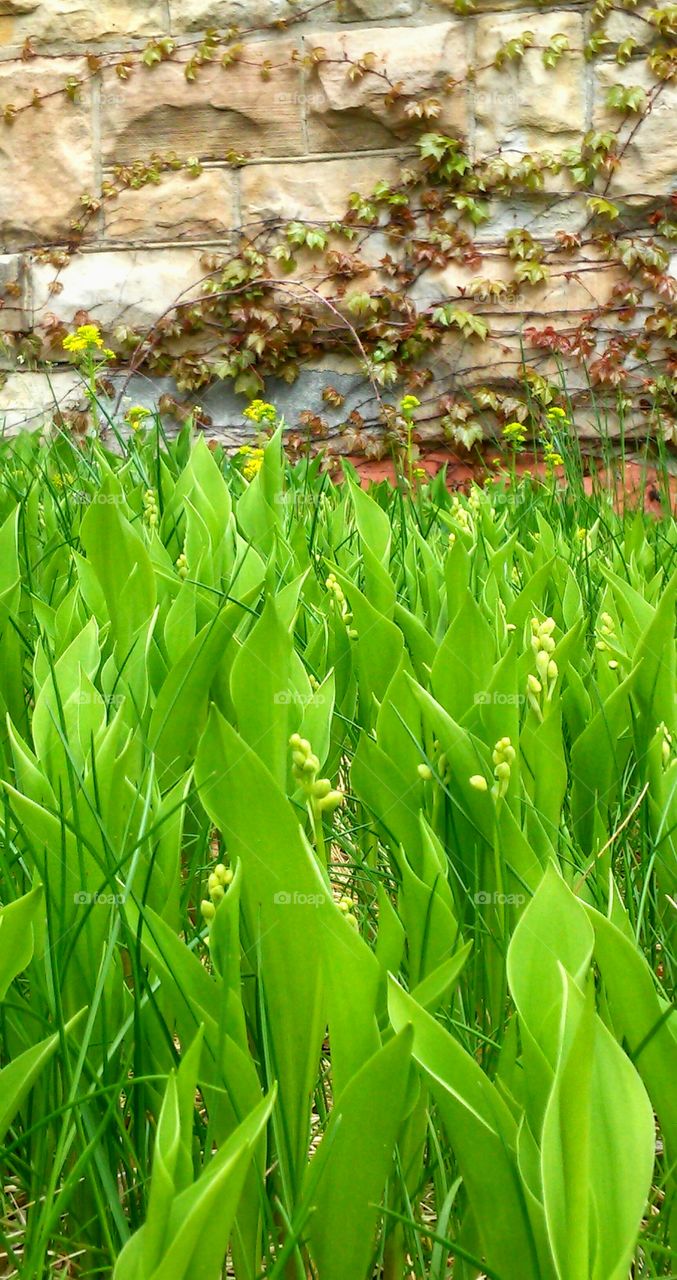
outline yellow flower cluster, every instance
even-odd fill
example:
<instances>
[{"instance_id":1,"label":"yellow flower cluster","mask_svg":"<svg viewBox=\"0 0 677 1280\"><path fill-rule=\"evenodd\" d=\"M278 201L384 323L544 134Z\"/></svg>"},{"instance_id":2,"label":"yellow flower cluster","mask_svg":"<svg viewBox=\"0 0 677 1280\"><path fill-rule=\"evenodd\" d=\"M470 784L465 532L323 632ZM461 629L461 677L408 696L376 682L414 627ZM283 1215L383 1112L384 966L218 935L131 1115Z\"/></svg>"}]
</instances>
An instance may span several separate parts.
<instances>
[{"instance_id":1,"label":"yellow flower cluster","mask_svg":"<svg viewBox=\"0 0 677 1280\"><path fill-rule=\"evenodd\" d=\"M275 425L277 418L277 413L275 408L272 404L265 402L260 399L254 399L243 412L244 417L260 425L264 423Z\"/></svg>"},{"instance_id":2,"label":"yellow flower cluster","mask_svg":"<svg viewBox=\"0 0 677 1280\"><path fill-rule=\"evenodd\" d=\"M246 445L240 448L239 455L243 460L241 471L244 478L248 481L253 480L260 470L262 466L264 457L264 449L259 447Z\"/></svg>"},{"instance_id":3,"label":"yellow flower cluster","mask_svg":"<svg viewBox=\"0 0 677 1280\"><path fill-rule=\"evenodd\" d=\"M80 325L75 332L67 335L63 341L63 348L68 352L74 354L101 352L102 356L111 359L115 357L115 353L104 346L104 341L97 325Z\"/></svg>"},{"instance_id":4,"label":"yellow flower cluster","mask_svg":"<svg viewBox=\"0 0 677 1280\"><path fill-rule=\"evenodd\" d=\"M137 405L128 409L125 415L125 419L133 431L137 431L141 429L145 420L152 416L151 411L143 406Z\"/></svg>"},{"instance_id":5,"label":"yellow flower cluster","mask_svg":"<svg viewBox=\"0 0 677 1280\"><path fill-rule=\"evenodd\" d=\"M513 421L506 424L502 429L502 437L518 452L523 446L526 438L526 429L523 424L517 421Z\"/></svg>"}]
</instances>

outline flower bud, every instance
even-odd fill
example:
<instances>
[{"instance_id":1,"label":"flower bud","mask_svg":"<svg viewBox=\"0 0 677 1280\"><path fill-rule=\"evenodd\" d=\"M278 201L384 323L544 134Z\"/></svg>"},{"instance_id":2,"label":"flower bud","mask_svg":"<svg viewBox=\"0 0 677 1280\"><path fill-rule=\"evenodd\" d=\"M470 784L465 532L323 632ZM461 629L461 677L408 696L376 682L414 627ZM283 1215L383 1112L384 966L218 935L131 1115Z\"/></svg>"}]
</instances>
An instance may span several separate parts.
<instances>
[{"instance_id":1,"label":"flower bud","mask_svg":"<svg viewBox=\"0 0 677 1280\"><path fill-rule=\"evenodd\" d=\"M202 900L200 906L202 917L208 924L214 919L216 912L214 904L210 901L206 900Z\"/></svg>"},{"instance_id":2,"label":"flower bud","mask_svg":"<svg viewBox=\"0 0 677 1280\"><path fill-rule=\"evenodd\" d=\"M430 781L432 778L432 772L430 768L427 764L421 763L417 766L418 777L423 781Z\"/></svg>"},{"instance_id":3,"label":"flower bud","mask_svg":"<svg viewBox=\"0 0 677 1280\"><path fill-rule=\"evenodd\" d=\"M547 679L547 672L550 659L548 654L543 650L536 655L536 667L541 680Z\"/></svg>"},{"instance_id":4,"label":"flower bud","mask_svg":"<svg viewBox=\"0 0 677 1280\"><path fill-rule=\"evenodd\" d=\"M332 790L324 797L317 801L317 808L322 812L332 813L343 801L344 799L343 793L337 790Z\"/></svg>"},{"instance_id":5,"label":"flower bud","mask_svg":"<svg viewBox=\"0 0 677 1280\"><path fill-rule=\"evenodd\" d=\"M329 779L325 778L316 780L312 785L311 790L311 794L315 797L320 799L325 797L331 792L331 783Z\"/></svg>"},{"instance_id":6,"label":"flower bud","mask_svg":"<svg viewBox=\"0 0 677 1280\"><path fill-rule=\"evenodd\" d=\"M469 779L470 785L476 790L482 792L486 792L488 789L487 779L482 775L477 775L472 775Z\"/></svg>"}]
</instances>

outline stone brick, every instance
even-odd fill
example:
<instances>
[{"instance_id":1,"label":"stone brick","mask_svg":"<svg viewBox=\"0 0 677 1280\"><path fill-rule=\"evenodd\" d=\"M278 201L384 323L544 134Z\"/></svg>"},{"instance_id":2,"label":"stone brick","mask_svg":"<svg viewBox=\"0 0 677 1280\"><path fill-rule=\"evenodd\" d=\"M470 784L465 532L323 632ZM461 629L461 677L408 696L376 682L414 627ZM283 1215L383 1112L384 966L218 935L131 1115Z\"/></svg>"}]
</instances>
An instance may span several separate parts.
<instances>
[{"instance_id":1,"label":"stone brick","mask_svg":"<svg viewBox=\"0 0 677 1280\"><path fill-rule=\"evenodd\" d=\"M619 44L629 38L634 39L638 51L646 48L652 41L655 31L642 17L615 8L605 17L604 28L609 39L615 44Z\"/></svg>"},{"instance_id":2,"label":"stone brick","mask_svg":"<svg viewBox=\"0 0 677 1280\"><path fill-rule=\"evenodd\" d=\"M10 374L0 388L0 427L3 435L12 435L23 429L37 430L48 427L57 411L82 407L84 398L81 378L77 371L52 371L49 377L38 373L23 372Z\"/></svg>"},{"instance_id":3,"label":"stone brick","mask_svg":"<svg viewBox=\"0 0 677 1280\"><path fill-rule=\"evenodd\" d=\"M293 46L289 41L249 43L242 61L226 70L218 63L204 65L194 83L186 79L184 65L178 61L167 62L150 71L141 68L122 87L113 70L103 75L102 135L105 160L124 163L147 156L153 151L174 151L182 157L196 155L203 159L222 159L231 151L272 156L298 154L303 151L300 72L291 62ZM268 81L262 77L261 65L268 59L273 65Z\"/></svg>"},{"instance_id":4,"label":"stone brick","mask_svg":"<svg viewBox=\"0 0 677 1280\"><path fill-rule=\"evenodd\" d=\"M584 64L583 52L583 18L576 13L559 11L547 14L531 13L495 14L478 17L475 61L478 69L475 98L476 126L475 147L480 157L500 150L510 156L541 150L561 150L577 142L585 128ZM525 30L533 31L537 48L528 49L521 60L504 64L499 70L490 65L501 46L523 34ZM543 65L542 48L558 33L567 35L572 52L565 52L554 70Z\"/></svg>"},{"instance_id":5,"label":"stone brick","mask_svg":"<svg viewBox=\"0 0 677 1280\"><path fill-rule=\"evenodd\" d=\"M62 47L114 37L146 37L159 34L166 30L167 9L164 0L146 0L140 5L131 0L24 0L0 0L0 47L22 44L29 36L36 46L47 44Z\"/></svg>"},{"instance_id":6,"label":"stone brick","mask_svg":"<svg viewBox=\"0 0 677 1280\"><path fill-rule=\"evenodd\" d=\"M384 179L390 183L397 182L402 164L395 156L370 156L345 159L314 161L301 164L255 164L247 166L241 171L242 220L245 226L250 222L272 219L291 220L302 218L310 221L325 222L342 218L347 211L350 194L355 191L368 196L379 180Z\"/></svg>"},{"instance_id":7,"label":"stone brick","mask_svg":"<svg viewBox=\"0 0 677 1280\"><path fill-rule=\"evenodd\" d=\"M535 239L547 242L553 239L557 231L578 233L590 222L590 212L587 207L586 198L583 194L573 195L559 193L555 196L542 193L536 195L516 196L509 199L491 199L491 219L475 228L474 239L480 246L486 243L502 244L507 233L512 229L525 228Z\"/></svg>"},{"instance_id":8,"label":"stone brick","mask_svg":"<svg viewBox=\"0 0 677 1280\"><path fill-rule=\"evenodd\" d=\"M593 120L596 128L617 130L621 126L619 140L623 153L621 162L613 175L609 189L610 196L643 196L648 198L669 194L674 189L677 172L677 86L668 82L663 82L649 114L644 117L635 131L638 116L626 117L606 106L606 94L613 85L642 86L648 94L656 88L656 81L642 63L634 62L620 68L615 62L603 62L595 66L595 102Z\"/></svg>"},{"instance_id":9,"label":"stone brick","mask_svg":"<svg viewBox=\"0 0 677 1280\"><path fill-rule=\"evenodd\" d=\"M1 255L0 260L0 331L18 331L30 328L32 321L32 313L30 303L30 291L22 257L18 255Z\"/></svg>"},{"instance_id":10,"label":"stone brick","mask_svg":"<svg viewBox=\"0 0 677 1280\"><path fill-rule=\"evenodd\" d=\"M448 80L464 80L467 68L465 45L466 30L461 20L413 29L404 27L359 29L343 32L324 32L304 40L308 49L319 46L325 50L326 60L320 63L307 89L308 125L311 150L324 152L384 148L392 145L394 140L409 139L421 132L421 122L407 117L406 103L414 99L437 98L441 106L440 115L429 124L432 129L453 133L466 131L465 89L463 84L448 92ZM375 54L375 69L354 80L348 75L351 66L369 53ZM404 96L395 106L387 106L384 100L390 88L390 82L396 83Z\"/></svg>"},{"instance_id":11,"label":"stone brick","mask_svg":"<svg viewBox=\"0 0 677 1280\"><path fill-rule=\"evenodd\" d=\"M177 34L214 28L222 30L235 26L244 31L274 22L292 19L298 11L293 0L169 0L172 33Z\"/></svg>"},{"instance_id":12,"label":"stone brick","mask_svg":"<svg viewBox=\"0 0 677 1280\"><path fill-rule=\"evenodd\" d=\"M625 276L622 268L594 262L579 265L567 255L549 255L548 262L550 273L548 280L542 284L534 286L515 284L513 292L499 303L489 295L484 303L481 296L468 292L471 282L514 281L514 266L500 249L485 253L481 266L472 269L454 265L442 270L428 270L408 291L419 307L431 307L450 300L460 308L485 313L524 318L526 323L539 325L554 313L568 313L573 317L581 315L608 301L615 283ZM464 292L470 301L464 301Z\"/></svg>"},{"instance_id":13,"label":"stone brick","mask_svg":"<svg viewBox=\"0 0 677 1280\"><path fill-rule=\"evenodd\" d=\"M86 75L86 65L82 60L37 58L28 63L11 61L0 64L0 103L13 105L19 110L12 124L0 127L0 249L67 240L71 221L81 215L80 197L85 191L92 192L95 185L95 168L92 144L90 89L85 83L75 104L56 91L62 88L67 78ZM19 109L30 103L35 90L46 97L40 109Z\"/></svg>"},{"instance_id":14,"label":"stone brick","mask_svg":"<svg viewBox=\"0 0 677 1280\"><path fill-rule=\"evenodd\" d=\"M124 251L98 251L79 255L57 274L63 290L56 295L50 294L50 285L57 273L52 266L34 262L31 267L36 324L50 313L70 324L78 310L88 311L93 321L107 327L122 323L132 328L148 329L179 299L184 302L199 295L199 282L207 274L201 263L202 250L187 248L167 248Z\"/></svg>"},{"instance_id":15,"label":"stone brick","mask_svg":"<svg viewBox=\"0 0 677 1280\"><path fill-rule=\"evenodd\" d=\"M413 15L420 7L420 0L336 0L336 15L339 21L346 22L361 20L378 20L396 18L405 18Z\"/></svg>"},{"instance_id":16,"label":"stone brick","mask_svg":"<svg viewBox=\"0 0 677 1280\"><path fill-rule=\"evenodd\" d=\"M209 167L196 179L184 172L175 172L163 175L159 184L152 184L136 189L126 188L113 200L105 202L105 234L107 239L145 242L190 239L220 239L229 235L237 224L235 193L235 177L232 171Z\"/></svg>"}]
</instances>

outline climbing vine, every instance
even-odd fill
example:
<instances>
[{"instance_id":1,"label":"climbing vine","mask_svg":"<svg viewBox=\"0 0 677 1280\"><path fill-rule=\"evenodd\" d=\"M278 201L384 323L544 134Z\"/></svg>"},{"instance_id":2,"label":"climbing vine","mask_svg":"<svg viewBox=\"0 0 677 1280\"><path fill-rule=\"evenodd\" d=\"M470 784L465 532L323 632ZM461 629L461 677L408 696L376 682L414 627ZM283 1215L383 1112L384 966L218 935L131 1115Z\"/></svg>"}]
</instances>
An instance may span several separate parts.
<instances>
[{"instance_id":1,"label":"climbing vine","mask_svg":"<svg viewBox=\"0 0 677 1280\"><path fill-rule=\"evenodd\" d=\"M343 216L331 222L270 220L236 231L222 249L204 251L202 282L145 331L120 323L103 335L114 356L100 372L101 390L110 390L114 370L173 378L178 395L161 400L165 412L209 424L197 405L204 388L221 379L247 400L260 396L271 377L294 383L305 366L338 354L355 357L370 389L363 412L353 411L340 426L350 448L380 451L401 422L394 406L405 393L419 400L418 424L468 450L493 431L518 422L534 435L553 403L602 399L621 417L639 409L651 431L666 443L677 443L677 321L674 308L677 284L669 269L671 244L677 239L677 196L618 199L612 185L628 149L677 74L677 4L647 9L597 0L588 13L586 59L614 58L618 66L648 67L652 86L620 83L608 87L605 106L618 122L611 128L587 130L578 143L559 151L472 159L467 140L441 128L445 103L490 67L503 71L535 51L551 75L572 52L568 36L557 32L542 46L528 28L499 47L491 64L472 66L462 80L450 75L439 94L410 92L368 52L339 59L349 81L366 80L380 96L409 155L396 182L378 181L368 195L353 193ZM20 113L39 110L56 91L76 105L87 83L113 68L122 85L171 61L180 64L198 99L204 67L218 64L235 86L239 67L258 68L263 94L286 65L261 56L260 28L205 32L198 38L154 38L136 52L87 54L85 74L69 77L59 89L0 106L5 127L11 130ZM169 172L184 171L198 183L204 171L200 156L162 153L115 165L95 191L83 193L68 243L35 247L33 257L54 267L51 296L59 295L62 273L89 235L104 207L126 190L162 184ZM576 231L564 224L545 240L518 226L495 240L510 267L507 278L493 279L486 269L487 243L477 240L477 229L491 224L496 203L538 196L556 206L577 193L586 199L587 221ZM540 326L520 320L553 285L584 286L587 272L612 271L610 297ZM45 314L35 331L3 334L4 351L30 369L63 360L67 325L57 316ZM291 443L328 437L327 411L342 409L342 393L328 386L322 404L303 412ZM460 283L434 302L414 301L427 275L457 267ZM316 31L317 45L290 55L310 84L331 59ZM494 375L489 348L521 342L519 368L510 380ZM642 44L632 35L614 44L605 26L611 15L631 12L648 33ZM321 18L327 2L297 8L269 29L281 31ZM454 341L464 343L464 376L450 373L439 359ZM228 150L219 161L236 168L248 163L247 152ZM574 370L585 390L568 393L567 375ZM460 15L473 10L468 0L455 0L449 7ZM28 62L39 52L29 39L22 54ZM380 426L377 440L366 428Z\"/></svg>"}]
</instances>

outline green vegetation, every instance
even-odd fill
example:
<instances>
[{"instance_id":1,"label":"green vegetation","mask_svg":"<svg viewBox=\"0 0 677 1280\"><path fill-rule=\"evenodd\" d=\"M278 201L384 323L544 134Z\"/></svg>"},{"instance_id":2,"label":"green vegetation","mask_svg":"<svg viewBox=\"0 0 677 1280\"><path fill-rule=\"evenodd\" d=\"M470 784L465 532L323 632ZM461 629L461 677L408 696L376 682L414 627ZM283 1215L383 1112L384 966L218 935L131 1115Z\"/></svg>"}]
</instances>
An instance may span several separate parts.
<instances>
[{"instance_id":1,"label":"green vegetation","mask_svg":"<svg viewBox=\"0 0 677 1280\"><path fill-rule=\"evenodd\" d=\"M285 463L279 425L267 445L232 461L186 429L171 443L152 419L137 413L136 432L113 454L99 441L24 436L0 447L0 998L3 1274L34 1280L53 1274L131 1280L305 1280L471 1280L620 1280L674 1275L677 1025L673 1003L677 845L676 667L677 527L636 513L618 514L603 492L587 497L564 430L552 435L567 481L505 477L465 497L449 495L443 477L419 486L410 462L398 488L332 482L317 459Z\"/></svg>"}]
</instances>

